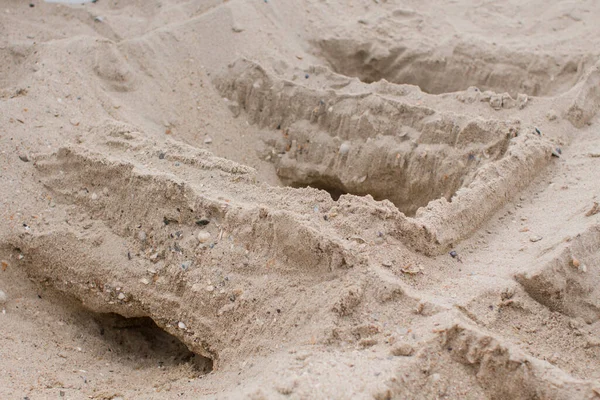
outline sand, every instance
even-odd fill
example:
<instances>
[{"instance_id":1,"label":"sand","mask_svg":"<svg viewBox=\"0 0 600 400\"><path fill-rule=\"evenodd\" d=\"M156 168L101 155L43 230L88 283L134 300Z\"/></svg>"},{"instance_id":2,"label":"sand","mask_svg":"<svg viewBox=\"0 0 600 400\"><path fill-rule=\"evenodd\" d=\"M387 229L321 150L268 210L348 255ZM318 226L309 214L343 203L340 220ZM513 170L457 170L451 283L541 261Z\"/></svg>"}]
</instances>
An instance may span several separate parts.
<instances>
[{"instance_id":1,"label":"sand","mask_svg":"<svg viewBox=\"0 0 600 400\"><path fill-rule=\"evenodd\" d=\"M5 0L0 9L0 399L600 399L600 145L598 113L600 106L600 6L593 1L530 2L337 0L206 0L98 1L94 3L70 4Z\"/></svg>"}]
</instances>

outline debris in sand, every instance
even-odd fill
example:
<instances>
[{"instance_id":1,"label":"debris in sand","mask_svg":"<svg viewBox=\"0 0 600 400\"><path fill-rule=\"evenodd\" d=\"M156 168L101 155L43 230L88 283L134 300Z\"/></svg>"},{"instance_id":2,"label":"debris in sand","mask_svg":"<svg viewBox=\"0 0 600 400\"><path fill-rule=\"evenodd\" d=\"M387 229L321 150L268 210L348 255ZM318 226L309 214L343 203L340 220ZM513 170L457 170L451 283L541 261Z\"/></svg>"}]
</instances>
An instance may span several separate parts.
<instances>
[{"instance_id":1,"label":"debris in sand","mask_svg":"<svg viewBox=\"0 0 600 400\"><path fill-rule=\"evenodd\" d=\"M160 152L158 156L160 160L164 159L166 154L164 152Z\"/></svg>"},{"instance_id":2,"label":"debris in sand","mask_svg":"<svg viewBox=\"0 0 600 400\"><path fill-rule=\"evenodd\" d=\"M182 330L186 330L187 328L187 327L184 322L179 321L178 324L178 328Z\"/></svg>"},{"instance_id":3,"label":"debris in sand","mask_svg":"<svg viewBox=\"0 0 600 400\"><path fill-rule=\"evenodd\" d=\"M577 258L573 257L571 262L574 267L579 268L581 264L579 260Z\"/></svg>"},{"instance_id":4,"label":"debris in sand","mask_svg":"<svg viewBox=\"0 0 600 400\"><path fill-rule=\"evenodd\" d=\"M137 236L138 236L138 238L141 242L145 242L147 237L147 235L144 231L140 231Z\"/></svg>"},{"instance_id":5,"label":"debris in sand","mask_svg":"<svg viewBox=\"0 0 600 400\"><path fill-rule=\"evenodd\" d=\"M1 262L1 266L2 272L5 272L9 265L7 261L2 260Z\"/></svg>"},{"instance_id":6,"label":"debris in sand","mask_svg":"<svg viewBox=\"0 0 600 400\"><path fill-rule=\"evenodd\" d=\"M534 127L536 133L540 136L542 135L540 130L536 127Z\"/></svg>"},{"instance_id":7,"label":"debris in sand","mask_svg":"<svg viewBox=\"0 0 600 400\"><path fill-rule=\"evenodd\" d=\"M184 271L185 270L189 269L192 265L192 261L191 261L188 260L181 263L181 267Z\"/></svg>"},{"instance_id":8,"label":"debris in sand","mask_svg":"<svg viewBox=\"0 0 600 400\"><path fill-rule=\"evenodd\" d=\"M0 304L4 304L8 301L8 297L4 291L0 290Z\"/></svg>"},{"instance_id":9,"label":"debris in sand","mask_svg":"<svg viewBox=\"0 0 600 400\"><path fill-rule=\"evenodd\" d=\"M457 260L457 261L462 263L462 260L458 254L455 250L453 250L449 252L449 255L453 258Z\"/></svg>"},{"instance_id":10,"label":"debris in sand","mask_svg":"<svg viewBox=\"0 0 600 400\"><path fill-rule=\"evenodd\" d=\"M207 137L204 139L204 143L207 144L211 144L213 141L211 137Z\"/></svg>"},{"instance_id":11,"label":"debris in sand","mask_svg":"<svg viewBox=\"0 0 600 400\"><path fill-rule=\"evenodd\" d=\"M552 156L555 157L559 158L561 156L562 152L563 151L559 148L561 147L556 147L552 152Z\"/></svg>"},{"instance_id":12,"label":"debris in sand","mask_svg":"<svg viewBox=\"0 0 600 400\"><path fill-rule=\"evenodd\" d=\"M345 142L341 144L339 148L339 154L343 156L344 155L348 154L348 153L350 149L350 143L346 142Z\"/></svg>"},{"instance_id":13,"label":"debris in sand","mask_svg":"<svg viewBox=\"0 0 600 400\"><path fill-rule=\"evenodd\" d=\"M18 156L21 161L25 162L29 162L29 158L26 154L22 154Z\"/></svg>"},{"instance_id":14,"label":"debris in sand","mask_svg":"<svg viewBox=\"0 0 600 400\"><path fill-rule=\"evenodd\" d=\"M205 226L209 224L210 222L209 220L205 219L201 219L196 221L196 224L200 226Z\"/></svg>"},{"instance_id":15,"label":"debris in sand","mask_svg":"<svg viewBox=\"0 0 600 400\"><path fill-rule=\"evenodd\" d=\"M538 242L538 241L542 240L543 237L539 236L532 236L528 239L532 242Z\"/></svg>"},{"instance_id":16,"label":"debris in sand","mask_svg":"<svg viewBox=\"0 0 600 400\"><path fill-rule=\"evenodd\" d=\"M210 233L205 231L200 231L197 236L197 240L201 243L205 243L209 241L211 237Z\"/></svg>"},{"instance_id":17,"label":"debris in sand","mask_svg":"<svg viewBox=\"0 0 600 400\"><path fill-rule=\"evenodd\" d=\"M600 206L598 202L594 202L594 203L591 209L585 213L585 216L588 217L592 216L600 212Z\"/></svg>"}]
</instances>

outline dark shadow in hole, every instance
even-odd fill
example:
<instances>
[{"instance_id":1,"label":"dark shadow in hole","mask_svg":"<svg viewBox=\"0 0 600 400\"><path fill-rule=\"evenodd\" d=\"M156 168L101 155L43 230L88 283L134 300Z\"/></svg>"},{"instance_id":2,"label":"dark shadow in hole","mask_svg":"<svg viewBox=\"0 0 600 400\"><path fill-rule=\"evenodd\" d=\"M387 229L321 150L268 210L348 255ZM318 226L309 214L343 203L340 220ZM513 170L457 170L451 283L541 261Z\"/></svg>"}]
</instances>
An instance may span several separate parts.
<instances>
[{"instance_id":1,"label":"dark shadow in hole","mask_svg":"<svg viewBox=\"0 0 600 400\"><path fill-rule=\"evenodd\" d=\"M193 370L201 374L212 372L213 363L211 359L193 353L180 340L158 327L154 321L148 317L125 318L117 314L101 314L90 312L99 334L108 346L109 351L116 352L122 357L138 361L149 360L151 366L171 367L189 363Z\"/></svg>"},{"instance_id":2,"label":"dark shadow in hole","mask_svg":"<svg viewBox=\"0 0 600 400\"><path fill-rule=\"evenodd\" d=\"M98 313L85 308L79 300L69 295L48 287L43 293L43 297L52 303L54 307L62 308L61 317L67 324L76 326L79 332L78 336L89 346L89 351L93 352L95 357L112 361L137 370L142 370L148 368L165 368L184 367L197 376L206 374L211 372L213 368L213 360L209 358L196 354L189 350L186 345L177 338L162 329L149 317L137 317L127 318L115 313Z\"/></svg>"}]
</instances>

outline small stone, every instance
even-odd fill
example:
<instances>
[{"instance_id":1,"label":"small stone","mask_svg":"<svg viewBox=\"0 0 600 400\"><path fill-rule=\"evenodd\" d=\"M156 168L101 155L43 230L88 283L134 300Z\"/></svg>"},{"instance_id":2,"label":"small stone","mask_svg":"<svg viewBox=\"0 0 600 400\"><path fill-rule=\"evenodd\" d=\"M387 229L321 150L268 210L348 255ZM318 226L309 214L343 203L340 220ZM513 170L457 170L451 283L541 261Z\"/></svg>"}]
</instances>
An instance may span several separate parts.
<instances>
[{"instance_id":1,"label":"small stone","mask_svg":"<svg viewBox=\"0 0 600 400\"><path fill-rule=\"evenodd\" d=\"M559 158L561 156L562 152L562 150L558 147L556 147L552 152L552 156L555 157Z\"/></svg>"},{"instance_id":2,"label":"small stone","mask_svg":"<svg viewBox=\"0 0 600 400\"><path fill-rule=\"evenodd\" d=\"M140 278L140 283L145 284L143 285L148 285L150 282L151 281L147 278L142 278L141 280Z\"/></svg>"},{"instance_id":3,"label":"small stone","mask_svg":"<svg viewBox=\"0 0 600 400\"><path fill-rule=\"evenodd\" d=\"M232 27L232 31L236 33L240 33L244 31L244 28L238 25L233 25Z\"/></svg>"},{"instance_id":4,"label":"small stone","mask_svg":"<svg viewBox=\"0 0 600 400\"><path fill-rule=\"evenodd\" d=\"M573 257L571 262L574 267L579 268L581 264L579 260L577 258Z\"/></svg>"},{"instance_id":5,"label":"small stone","mask_svg":"<svg viewBox=\"0 0 600 400\"><path fill-rule=\"evenodd\" d=\"M91 200L95 200L94 201L98 199L98 195L94 192L93 194L92 192L91 199Z\"/></svg>"},{"instance_id":6,"label":"small stone","mask_svg":"<svg viewBox=\"0 0 600 400\"><path fill-rule=\"evenodd\" d=\"M18 156L20 160L24 162L28 162L30 161L28 156L26 154L22 154Z\"/></svg>"},{"instance_id":7,"label":"small stone","mask_svg":"<svg viewBox=\"0 0 600 400\"><path fill-rule=\"evenodd\" d=\"M210 285L206 287L206 290L209 292L213 292L215 288L213 287L215 286Z\"/></svg>"},{"instance_id":8,"label":"small stone","mask_svg":"<svg viewBox=\"0 0 600 400\"><path fill-rule=\"evenodd\" d=\"M414 353L414 348L411 344L407 343L402 343L397 345L391 350L391 354L395 356L412 356Z\"/></svg>"},{"instance_id":9,"label":"small stone","mask_svg":"<svg viewBox=\"0 0 600 400\"><path fill-rule=\"evenodd\" d=\"M211 144L213 140L212 139L211 137L207 137L204 139L204 143L207 144Z\"/></svg>"},{"instance_id":10,"label":"small stone","mask_svg":"<svg viewBox=\"0 0 600 400\"><path fill-rule=\"evenodd\" d=\"M185 324L186 323L184 323L180 321L179 323L178 321L178 328L182 330L186 330L187 328Z\"/></svg>"},{"instance_id":11,"label":"small stone","mask_svg":"<svg viewBox=\"0 0 600 400\"><path fill-rule=\"evenodd\" d=\"M162 160L163 159L164 159L166 154L164 152L160 152L158 156L158 158Z\"/></svg>"},{"instance_id":12,"label":"small stone","mask_svg":"<svg viewBox=\"0 0 600 400\"><path fill-rule=\"evenodd\" d=\"M0 290L0 304L4 304L8 301L8 297L4 291Z\"/></svg>"},{"instance_id":13,"label":"small stone","mask_svg":"<svg viewBox=\"0 0 600 400\"><path fill-rule=\"evenodd\" d=\"M188 269L192 266L192 261L188 260L183 262L182 261L181 267L183 270L187 270Z\"/></svg>"},{"instance_id":14,"label":"small stone","mask_svg":"<svg viewBox=\"0 0 600 400\"><path fill-rule=\"evenodd\" d=\"M201 219L196 221L196 224L200 226L205 226L209 224L210 222L209 220L205 219Z\"/></svg>"},{"instance_id":15,"label":"small stone","mask_svg":"<svg viewBox=\"0 0 600 400\"><path fill-rule=\"evenodd\" d=\"M587 266L585 264L581 264L578 269L579 269L580 272L586 273L587 271Z\"/></svg>"},{"instance_id":16,"label":"small stone","mask_svg":"<svg viewBox=\"0 0 600 400\"><path fill-rule=\"evenodd\" d=\"M118 297L116 297L120 300L124 300L126 297L127 296L123 293L119 293Z\"/></svg>"},{"instance_id":17,"label":"small stone","mask_svg":"<svg viewBox=\"0 0 600 400\"><path fill-rule=\"evenodd\" d=\"M138 236L138 239L143 242L146 241L147 237L147 235L144 231L140 231L137 236Z\"/></svg>"},{"instance_id":18,"label":"small stone","mask_svg":"<svg viewBox=\"0 0 600 400\"><path fill-rule=\"evenodd\" d=\"M346 142L345 142L340 145L339 152L340 155L345 155L349 153L350 149L350 143Z\"/></svg>"},{"instance_id":19,"label":"small stone","mask_svg":"<svg viewBox=\"0 0 600 400\"><path fill-rule=\"evenodd\" d=\"M211 237L210 233L206 231L200 231L197 236L197 240L201 243L205 243L209 241Z\"/></svg>"},{"instance_id":20,"label":"small stone","mask_svg":"<svg viewBox=\"0 0 600 400\"><path fill-rule=\"evenodd\" d=\"M528 239L532 242L537 242L543 239L542 238L541 236L532 236Z\"/></svg>"},{"instance_id":21,"label":"small stone","mask_svg":"<svg viewBox=\"0 0 600 400\"><path fill-rule=\"evenodd\" d=\"M309 74L305 74L305 79L308 79L309 78Z\"/></svg>"}]
</instances>

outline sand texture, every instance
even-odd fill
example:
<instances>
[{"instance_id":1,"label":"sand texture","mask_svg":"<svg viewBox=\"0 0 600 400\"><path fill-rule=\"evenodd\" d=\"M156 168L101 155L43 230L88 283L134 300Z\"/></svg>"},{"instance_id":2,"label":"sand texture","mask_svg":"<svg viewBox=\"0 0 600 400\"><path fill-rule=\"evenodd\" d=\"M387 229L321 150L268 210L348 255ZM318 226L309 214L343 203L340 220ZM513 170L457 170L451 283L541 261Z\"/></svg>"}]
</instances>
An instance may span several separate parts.
<instances>
[{"instance_id":1,"label":"sand texture","mask_svg":"<svg viewBox=\"0 0 600 400\"><path fill-rule=\"evenodd\" d=\"M367 0L100 0L83 4L4 0L0 14L0 399L375 399L600 399L600 3L595 1Z\"/></svg>"}]
</instances>

